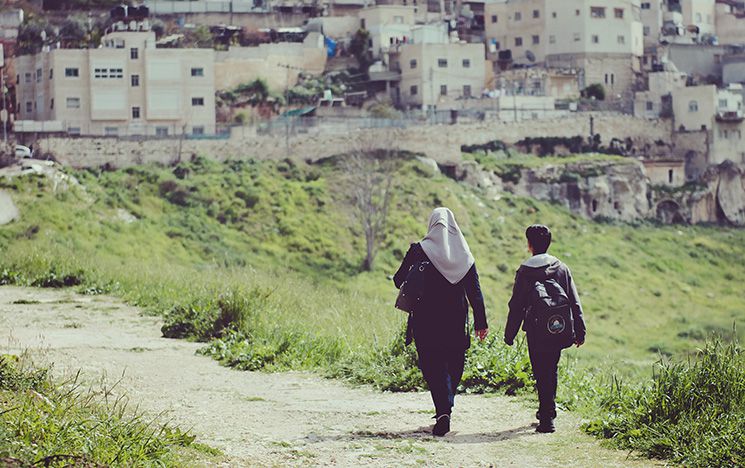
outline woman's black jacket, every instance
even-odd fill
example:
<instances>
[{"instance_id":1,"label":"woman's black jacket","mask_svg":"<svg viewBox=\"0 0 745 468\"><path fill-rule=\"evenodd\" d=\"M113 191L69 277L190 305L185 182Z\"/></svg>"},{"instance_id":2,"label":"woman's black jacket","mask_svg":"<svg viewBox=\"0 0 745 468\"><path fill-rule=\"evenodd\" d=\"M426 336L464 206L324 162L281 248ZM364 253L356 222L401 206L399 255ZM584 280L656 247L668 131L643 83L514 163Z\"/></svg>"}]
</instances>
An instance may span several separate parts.
<instances>
[{"instance_id":1,"label":"woman's black jacket","mask_svg":"<svg viewBox=\"0 0 745 468\"><path fill-rule=\"evenodd\" d=\"M438 273L428 278L422 300L413 313L409 324L413 329L413 337L420 352L424 349L447 350L464 350L469 347L470 341L466 324L469 302L473 309L475 330L487 329L487 323L484 302L475 263L462 280L453 285L444 277ZM429 260L419 243L411 245L393 279L396 287L400 288L406 277L411 266L418 262Z\"/></svg>"}]
</instances>

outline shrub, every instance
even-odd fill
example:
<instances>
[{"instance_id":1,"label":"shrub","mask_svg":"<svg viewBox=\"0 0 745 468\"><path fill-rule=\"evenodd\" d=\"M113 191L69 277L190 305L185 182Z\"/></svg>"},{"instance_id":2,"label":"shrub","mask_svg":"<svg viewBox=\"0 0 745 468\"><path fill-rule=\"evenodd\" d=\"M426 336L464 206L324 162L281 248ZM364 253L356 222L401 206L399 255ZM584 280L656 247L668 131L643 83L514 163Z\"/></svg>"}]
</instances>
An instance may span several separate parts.
<instances>
[{"instance_id":1,"label":"shrub","mask_svg":"<svg viewBox=\"0 0 745 468\"><path fill-rule=\"evenodd\" d=\"M627 386L616 380L608 390L601 404L606 415L585 425L586 431L597 436L611 439L620 447L638 450L649 457L666 458L690 466L745 466L745 354L735 341L728 344L715 340L709 342L697 355L682 363L664 361L659 364L650 384L634 387Z\"/></svg>"},{"instance_id":2,"label":"shrub","mask_svg":"<svg viewBox=\"0 0 745 468\"><path fill-rule=\"evenodd\" d=\"M605 90L602 84L594 83L586 87L581 93L583 98L593 98L597 100L601 101L605 100L606 94Z\"/></svg>"}]
</instances>

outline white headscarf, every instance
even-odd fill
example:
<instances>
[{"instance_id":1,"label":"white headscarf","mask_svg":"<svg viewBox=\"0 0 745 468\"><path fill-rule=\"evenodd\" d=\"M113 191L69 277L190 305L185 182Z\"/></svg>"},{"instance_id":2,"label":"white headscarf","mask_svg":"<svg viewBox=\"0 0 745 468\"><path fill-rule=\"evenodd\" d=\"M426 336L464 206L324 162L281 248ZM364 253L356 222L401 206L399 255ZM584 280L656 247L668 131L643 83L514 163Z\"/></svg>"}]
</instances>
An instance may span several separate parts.
<instances>
[{"instance_id":1,"label":"white headscarf","mask_svg":"<svg viewBox=\"0 0 745 468\"><path fill-rule=\"evenodd\" d=\"M429 222L428 232L420 244L427 256L440 273L452 284L458 283L469 271L475 260L451 210L447 208L441 207L433 210Z\"/></svg>"}]
</instances>

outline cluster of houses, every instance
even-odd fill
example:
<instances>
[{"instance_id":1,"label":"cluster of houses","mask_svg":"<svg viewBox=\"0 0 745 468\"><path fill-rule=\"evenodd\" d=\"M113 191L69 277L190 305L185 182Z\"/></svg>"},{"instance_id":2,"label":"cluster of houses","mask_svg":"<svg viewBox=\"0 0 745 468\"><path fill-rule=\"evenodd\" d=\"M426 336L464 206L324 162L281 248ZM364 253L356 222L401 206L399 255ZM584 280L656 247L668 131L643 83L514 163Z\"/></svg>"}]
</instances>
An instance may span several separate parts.
<instances>
[{"instance_id":1,"label":"cluster of houses","mask_svg":"<svg viewBox=\"0 0 745 468\"><path fill-rule=\"evenodd\" d=\"M34 55L6 55L4 74L14 99L5 101L14 132L40 134L47 132L102 136L151 135L210 135L216 133L216 93L261 77L272 89L282 91L296 84L300 76L356 67L354 42L364 36L368 62L363 99L388 102L400 110L417 112L482 111L502 119L535 119L554 114L557 109L574 109L589 88L602 89L602 95L591 94L596 101L645 119L673 118L676 134L701 133L706 141L709 161L733 160L744 164L743 87L745 83L745 2L736 0L191 0L145 0L150 16L173 18L186 28L191 24L225 25L225 31L242 29L265 33L273 39L249 47L232 44L220 50L172 48L172 37L155 37L148 17L116 17L97 48L71 49L50 44ZM7 50L12 50L13 33L23 21L23 11L11 10L0 14L1 35ZM665 165L660 182L674 184L679 180ZM345 96L324 97L343 104ZM671 167L680 173L679 157Z\"/></svg>"}]
</instances>

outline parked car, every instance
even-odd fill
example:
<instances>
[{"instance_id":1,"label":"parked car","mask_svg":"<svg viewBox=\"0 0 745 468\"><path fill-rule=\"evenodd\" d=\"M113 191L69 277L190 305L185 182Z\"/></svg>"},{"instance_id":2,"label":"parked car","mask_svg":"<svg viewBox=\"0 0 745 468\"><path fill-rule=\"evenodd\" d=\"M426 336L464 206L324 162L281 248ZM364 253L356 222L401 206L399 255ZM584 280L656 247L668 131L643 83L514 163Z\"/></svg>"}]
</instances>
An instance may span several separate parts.
<instances>
[{"instance_id":1,"label":"parked car","mask_svg":"<svg viewBox=\"0 0 745 468\"><path fill-rule=\"evenodd\" d=\"M29 147L22 145L16 145L15 148L15 156L18 158L31 158L32 156L32 151Z\"/></svg>"}]
</instances>

